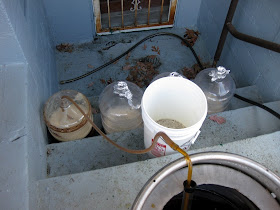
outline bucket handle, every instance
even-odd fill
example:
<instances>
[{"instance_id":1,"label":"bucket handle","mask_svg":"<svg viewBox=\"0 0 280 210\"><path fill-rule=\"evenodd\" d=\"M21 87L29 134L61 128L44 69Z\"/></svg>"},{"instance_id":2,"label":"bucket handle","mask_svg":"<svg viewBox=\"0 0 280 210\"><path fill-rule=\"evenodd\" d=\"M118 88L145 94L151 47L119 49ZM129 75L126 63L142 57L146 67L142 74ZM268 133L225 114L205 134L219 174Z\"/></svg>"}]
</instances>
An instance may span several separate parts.
<instances>
[{"instance_id":1,"label":"bucket handle","mask_svg":"<svg viewBox=\"0 0 280 210\"><path fill-rule=\"evenodd\" d=\"M194 143L198 137L201 132L202 131L198 130L191 142L193 145Z\"/></svg>"},{"instance_id":2,"label":"bucket handle","mask_svg":"<svg viewBox=\"0 0 280 210\"><path fill-rule=\"evenodd\" d=\"M194 143L198 137L201 132L199 129L194 136L191 141L191 144L195 144ZM183 147L187 144L189 143L187 142L183 144L179 147Z\"/></svg>"}]
</instances>

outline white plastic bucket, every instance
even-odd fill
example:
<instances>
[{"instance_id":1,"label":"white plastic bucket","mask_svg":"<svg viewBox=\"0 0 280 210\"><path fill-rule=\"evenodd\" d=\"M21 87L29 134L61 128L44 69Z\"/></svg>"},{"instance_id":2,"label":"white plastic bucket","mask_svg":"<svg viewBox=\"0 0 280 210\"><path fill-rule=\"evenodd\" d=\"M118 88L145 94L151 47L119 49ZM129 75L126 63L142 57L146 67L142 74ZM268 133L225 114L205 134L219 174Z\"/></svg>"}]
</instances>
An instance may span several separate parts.
<instances>
[{"instance_id":1,"label":"white plastic bucket","mask_svg":"<svg viewBox=\"0 0 280 210\"><path fill-rule=\"evenodd\" d=\"M155 81L150 85L148 87L144 93L141 104L142 112L142 116L144 124L144 142L146 148L150 147L153 141L154 136L160 131L164 132L177 144L184 150L188 150L190 146L194 143L200 132L200 129L207 115L207 100L202 90L194 83L186 79L178 77L165 77ZM160 138L157 143L156 147L150 152L150 156L157 157L176 153ZM162 126L155 122L161 119L170 119L175 120L183 124L187 128L179 129L173 129Z\"/></svg>"}]
</instances>

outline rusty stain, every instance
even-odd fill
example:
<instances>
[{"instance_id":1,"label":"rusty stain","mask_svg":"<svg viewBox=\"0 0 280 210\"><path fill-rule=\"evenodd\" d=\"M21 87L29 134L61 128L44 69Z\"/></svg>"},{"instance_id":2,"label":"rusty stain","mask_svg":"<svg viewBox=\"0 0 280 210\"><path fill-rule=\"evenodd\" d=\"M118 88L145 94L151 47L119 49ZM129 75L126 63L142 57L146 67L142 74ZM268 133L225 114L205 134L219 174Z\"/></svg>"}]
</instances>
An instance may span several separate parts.
<instances>
[{"instance_id":1,"label":"rusty stain","mask_svg":"<svg viewBox=\"0 0 280 210\"><path fill-rule=\"evenodd\" d=\"M97 28L97 33L106 32L112 32L120 30L127 30L139 28L139 29L142 28L148 28L152 27L163 26L173 24L173 21L172 23L168 22L165 22L161 24L157 23L148 25L141 25L133 26L119 27L111 28L111 30L107 29L102 29L98 30Z\"/></svg>"},{"instance_id":2,"label":"rusty stain","mask_svg":"<svg viewBox=\"0 0 280 210\"><path fill-rule=\"evenodd\" d=\"M175 15L176 10L177 0L175 0L171 1L171 3L169 13L170 13L169 18L169 22L167 23L172 24L174 23Z\"/></svg>"},{"instance_id":3,"label":"rusty stain","mask_svg":"<svg viewBox=\"0 0 280 210\"><path fill-rule=\"evenodd\" d=\"M93 0L93 4L94 10L95 19L96 31L98 32L102 30L101 23L101 16L100 7L99 0Z\"/></svg>"},{"instance_id":4,"label":"rusty stain","mask_svg":"<svg viewBox=\"0 0 280 210\"><path fill-rule=\"evenodd\" d=\"M109 0L107 0L107 4L108 14L107 12L108 16L109 28L110 30L111 27L111 21L110 8L110 4Z\"/></svg>"},{"instance_id":5,"label":"rusty stain","mask_svg":"<svg viewBox=\"0 0 280 210\"><path fill-rule=\"evenodd\" d=\"M94 69L94 68L91 64L87 64L88 68L90 68Z\"/></svg>"},{"instance_id":6,"label":"rusty stain","mask_svg":"<svg viewBox=\"0 0 280 210\"><path fill-rule=\"evenodd\" d=\"M101 22L100 13L99 16L96 17L96 31L99 32L102 30L101 26Z\"/></svg>"}]
</instances>

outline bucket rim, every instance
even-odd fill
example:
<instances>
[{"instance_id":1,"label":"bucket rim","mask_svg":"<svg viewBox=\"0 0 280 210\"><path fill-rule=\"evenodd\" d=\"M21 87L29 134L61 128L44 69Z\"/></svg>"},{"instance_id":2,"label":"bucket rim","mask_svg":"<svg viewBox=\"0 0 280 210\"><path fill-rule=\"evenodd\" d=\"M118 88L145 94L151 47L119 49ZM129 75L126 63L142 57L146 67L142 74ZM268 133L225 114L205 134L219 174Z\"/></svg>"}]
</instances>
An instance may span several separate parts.
<instances>
[{"instance_id":1,"label":"bucket rim","mask_svg":"<svg viewBox=\"0 0 280 210\"><path fill-rule=\"evenodd\" d=\"M143 122L147 124L152 123L150 124L155 125L162 129L164 129L169 133L177 133L178 135L178 132L183 134L184 133L190 130L197 129L195 130L199 130L206 118L207 114L208 107L207 100L205 95L199 86L190 80L188 79L177 77L165 77L157 80L148 86L143 95L141 102L141 109ZM144 105L145 99L145 94L148 88L152 88L154 86L159 82L163 81L164 80L176 80L181 81L179 80L186 82L191 85L203 96L203 100L206 107L202 116L195 124L192 124L192 125L185 128L179 129L177 129L165 127L157 123L156 122L156 121L151 118L147 112ZM146 121L148 120L144 118L146 117L151 121Z\"/></svg>"}]
</instances>

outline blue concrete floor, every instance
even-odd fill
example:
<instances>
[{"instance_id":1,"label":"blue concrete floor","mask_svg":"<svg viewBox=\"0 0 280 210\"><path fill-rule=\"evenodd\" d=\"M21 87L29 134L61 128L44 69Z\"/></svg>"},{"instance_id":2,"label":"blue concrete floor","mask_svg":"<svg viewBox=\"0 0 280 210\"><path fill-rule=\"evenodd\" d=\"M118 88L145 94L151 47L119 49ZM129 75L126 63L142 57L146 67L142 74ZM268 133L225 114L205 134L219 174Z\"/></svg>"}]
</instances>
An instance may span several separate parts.
<instances>
[{"instance_id":1,"label":"blue concrete floor","mask_svg":"<svg viewBox=\"0 0 280 210\"><path fill-rule=\"evenodd\" d=\"M139 46L130 53L130 56L124 57L117 62L85 78L75 82L62 85L60 85L60 89L74 89L88 96L98 96L106 86L108 81L114 81L125 80L129 74L129 70L124 70L128 65L135 66L138 60L146 56L155 55L159 58L161 64L158 68L159 73L170 71L179 71L185 67L191 67L197 62L191 52L186 46L182 45L180 40L169 36L158 36L146 41ZM186 29L175 29L165 29L139 32L125 33L96 37L93 42L76 45L75 44L72 53L56 51L56 58L59 80L70 79L81 75L88 72L94 68L98 67L118 56L143 38L151 34L159 32L169 32L184 36ZM195 50L201 59L202 62L206 63L211 61L209 54L202 39L199 37L194 46ZM159 49L160 53L151 50L153 46Z\"/></svg>"}]
</instances>

